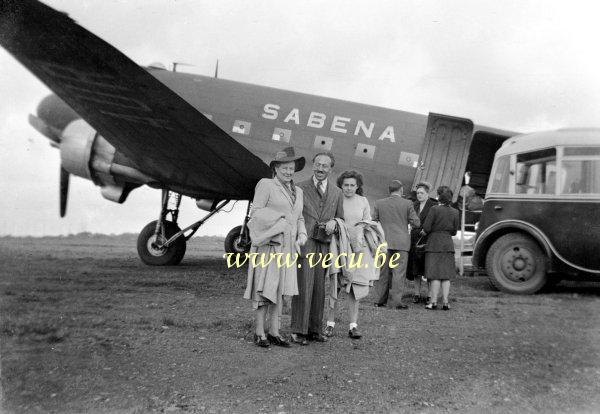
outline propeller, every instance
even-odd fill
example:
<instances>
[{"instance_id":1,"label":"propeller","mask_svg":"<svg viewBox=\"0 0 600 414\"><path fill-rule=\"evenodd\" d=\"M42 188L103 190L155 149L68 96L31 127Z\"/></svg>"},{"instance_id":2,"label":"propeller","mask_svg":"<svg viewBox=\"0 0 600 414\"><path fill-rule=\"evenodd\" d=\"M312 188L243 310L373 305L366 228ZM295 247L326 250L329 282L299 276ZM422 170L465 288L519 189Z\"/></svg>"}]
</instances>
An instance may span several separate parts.
<instances>
[{"instance_id":1,"label":"propeller","mask_svg":"<svg viewBox=\"0 0 600 414\"><path fill-rule=\"evenodd\" d=\"M70 173L61 166L60 171L60 189L59 193L60 203L60 218L64 217L66 213L68 195L69 185Z\"/></svg>"}]
</instances>

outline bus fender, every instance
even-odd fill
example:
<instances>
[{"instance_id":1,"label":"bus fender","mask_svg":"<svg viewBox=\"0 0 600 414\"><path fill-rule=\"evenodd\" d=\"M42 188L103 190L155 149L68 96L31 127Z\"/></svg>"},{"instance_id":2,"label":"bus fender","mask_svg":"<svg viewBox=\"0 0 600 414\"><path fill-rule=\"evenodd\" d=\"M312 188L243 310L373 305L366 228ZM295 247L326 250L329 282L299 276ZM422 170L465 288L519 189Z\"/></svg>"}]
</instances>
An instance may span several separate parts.
<instances>
[{"instance_id":1,"label":"bus fender","mask_svg":"<svg viewBox=\"0 0 600 414\"><path fill-rule=\"evenodd\" d=\"M518 220L504 220L495 223L487 228L478 236L474 246L473 257L473 264L479 267L485 267L485 261L488 249L494 241L503 235L515 230L522 233L525 233L537 241L540 246L545 253L549 270L551 269L552 257L552 251L549 240L543 232L538 228L526 222Z\"/></svg>"}]
</instances>

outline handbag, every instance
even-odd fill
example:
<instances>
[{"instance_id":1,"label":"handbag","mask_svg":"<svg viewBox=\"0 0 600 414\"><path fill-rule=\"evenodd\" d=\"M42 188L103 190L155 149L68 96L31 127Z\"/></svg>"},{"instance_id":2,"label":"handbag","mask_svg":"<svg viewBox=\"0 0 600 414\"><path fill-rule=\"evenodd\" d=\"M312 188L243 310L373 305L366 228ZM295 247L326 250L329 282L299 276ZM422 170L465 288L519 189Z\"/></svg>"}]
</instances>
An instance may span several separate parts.
<instances>
[{"instance_id":1,"label":"handbag","mask_svg":"<svg viewBox=\"0 0 600 414\"><path fill-rule=\"evenodd\" d=\"M310 237L316 241L320 243L326 244L330 243L332 239L332 235L331 234L327 234L326 229L326 224L324 223L317 223L313 228L313 229L312 233Z\"/></svg>"}]
</instances>

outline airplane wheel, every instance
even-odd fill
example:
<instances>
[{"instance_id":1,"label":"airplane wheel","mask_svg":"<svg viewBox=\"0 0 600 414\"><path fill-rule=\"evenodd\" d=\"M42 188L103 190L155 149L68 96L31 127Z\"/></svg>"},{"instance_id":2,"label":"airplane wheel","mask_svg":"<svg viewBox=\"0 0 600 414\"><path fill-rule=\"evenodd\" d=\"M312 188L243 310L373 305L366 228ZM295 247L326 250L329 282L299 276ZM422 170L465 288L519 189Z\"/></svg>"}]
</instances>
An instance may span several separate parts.
<instances>
[{"instance_id":1,"label":"airplane wheel","mask_svg":"<svg viewBox=\"0 0 600 414\"><path fill-rule=\"evenodd\" d=\"M542 289L549 279L546 273L546 257L536 242L528 236L518 233L509 233L497 239L488 250L486 257L486 270L492 285L502 291L515 294L532 294Z\"/></svg>"},{"instance_id":2,"label":"airplane wheel","mask_svg":"<svg viewBox=\"0 0 600 414\"><path fill-rule=\"evenodd\" d=\"M167 249L159 249L154 246L157 236L163 244L173 235L181 230L175 223L168 221L163 222L165 238L162 235L154 236L157 221L153 221L145 226L138 236L137 245L138 255L145 264L155 266L162 266L175 265L179 264L185 255L186 247L186 238L182 236L177 239Z\"/></svg>"},{"instance_id":3,"label":"airplane wheel","mask_svg":"<svg viewBox=\"0 0 600 414\"><path fill-rule=\"evenodd\" d=\"M225 253L245 253L249 252L250 248L250 240L243 240L241 234L242 226L235 226L227 235L224 242Z\"/></svg>"}]
</instances>

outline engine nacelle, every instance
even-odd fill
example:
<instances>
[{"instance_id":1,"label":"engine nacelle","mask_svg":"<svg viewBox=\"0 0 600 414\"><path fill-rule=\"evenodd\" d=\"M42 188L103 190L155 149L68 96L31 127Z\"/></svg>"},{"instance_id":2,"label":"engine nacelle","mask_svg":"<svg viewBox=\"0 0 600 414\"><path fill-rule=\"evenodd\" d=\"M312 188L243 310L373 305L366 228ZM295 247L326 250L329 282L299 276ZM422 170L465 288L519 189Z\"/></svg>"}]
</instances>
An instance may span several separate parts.
<instances>
[{"instance_id":1,"label":"engine nacelle","mask_svg":"<svg viewBox=\"0 0 600 414\"><path fill-rule=\"evenodd\" d=\"M207 211L212 211L216 208L217 202L217 200L211 199L196 199L196 204L198 208Z\"/></svg>"},{"instance_id":2,"label":"engine nacelle","mask_svg":"<svg viewBox=\"0 0 600 414\"><path fill-rule=\"evenodd\" d=\"M92 149L96 135L96 131L82 119L78 119L69 123L62 133L60 144L60 154L62 167L70 173L86 179L92 180L92 175L90 169L90 160Z\"/></svg>"},{"instance_id":3,"label":"engine nacelle","mask_svg":"<svg viewBox=\"0 0 600 414\"><path fill-rule=\"evenodd\" d=\"M101 193L105 199L120 203L124 202L129 192L137 186L151 182L152 178L129 166L114 163L116 149L104 138L86 122L82 119L78 119L68 124L62 133L60 144L60 151L62 167L70 173L92 181L101 188Z\"/></svg>"}]
</instances>

